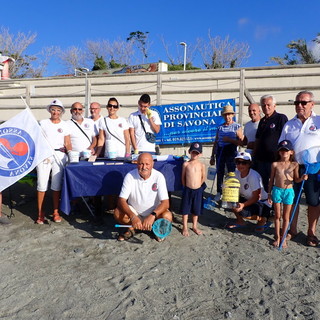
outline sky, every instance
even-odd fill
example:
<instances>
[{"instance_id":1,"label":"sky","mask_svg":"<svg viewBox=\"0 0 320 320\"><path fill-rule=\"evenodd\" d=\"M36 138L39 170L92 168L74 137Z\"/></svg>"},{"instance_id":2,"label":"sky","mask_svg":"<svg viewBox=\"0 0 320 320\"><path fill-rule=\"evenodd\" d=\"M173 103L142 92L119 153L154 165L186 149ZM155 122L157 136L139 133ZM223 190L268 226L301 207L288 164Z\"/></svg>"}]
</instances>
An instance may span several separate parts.
<instances>
[{"instance_id":1,"label":"sky","mask_svg":"<svg viewBox=\"0 0 320 320\"><path fill-rule=\"evenodd\" d=\"M36 40L28 49L28 54L35 54L45 47L56 46L66 49L71 46L84 47L86 40L98 41L103 40L113 41L118 39L126 40L130 33L136 31L149 32L149 39L151 43L149 62L156 62L161 60L169 63L161 38L168 44L172 55L183 55L183 46L179 46L180 41L186 42L190 46L196 43L197 38L208 39L209 29L212 36L219 36L223 38L229 36L231 40L248 43L250 47L250 57L241 67L269 66L273 64L268 60L273 56L284 56L288 51L286 46L291 40L304 39L310 41L315 38L320 31L320 22L319 18L320 6L320 0L261 0L251 1L227 0L223 1L207 0L134 0L122 1L94 0L86 1L78 0L32 1L18 0L12 3L8 3L2 10L0 21L1 26L9 29L10 33L29 32L38 34ZM53 60L49 66L47 75L64 74L64 67ZM193 65L203 67L199 56L193 60Z\"/></svg>"}]
</instances>

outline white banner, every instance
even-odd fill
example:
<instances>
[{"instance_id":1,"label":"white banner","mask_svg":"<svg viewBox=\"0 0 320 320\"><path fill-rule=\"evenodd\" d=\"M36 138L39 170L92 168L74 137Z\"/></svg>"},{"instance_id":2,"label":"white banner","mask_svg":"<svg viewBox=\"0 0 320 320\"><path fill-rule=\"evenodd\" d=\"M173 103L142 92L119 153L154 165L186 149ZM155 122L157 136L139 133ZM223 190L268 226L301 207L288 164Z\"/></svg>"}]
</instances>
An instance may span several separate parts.
<instances>
[{"instance_id":1,"label":"white banner","mask_svg":"<svg viewBox=\"0 0 320 320\"><path fill-rule=\"evenodd\" d=\"M40 126L34 117L29 108L26 109L4 123L0 127L0 192L13 184L31 171L42 161L52 155L54 151L48 143L43 134Z\"/></svg>"}]
</instances>

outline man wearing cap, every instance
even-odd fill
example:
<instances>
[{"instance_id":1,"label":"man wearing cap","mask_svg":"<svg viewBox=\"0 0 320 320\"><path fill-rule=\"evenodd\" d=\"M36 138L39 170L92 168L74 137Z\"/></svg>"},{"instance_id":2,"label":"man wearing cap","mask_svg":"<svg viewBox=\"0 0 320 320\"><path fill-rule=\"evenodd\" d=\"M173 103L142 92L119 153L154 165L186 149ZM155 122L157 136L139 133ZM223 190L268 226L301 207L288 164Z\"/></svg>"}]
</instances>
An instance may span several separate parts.
<instances>
[{"instance_id":1,"label":"man wearing cap","mask_svg":"<svg viewBox=\"0 0 320 320\"><path fill-rule=\"evenodd\" d=\"M136 154L144 152L148 152L152 154L156 153L155 146L156 146L155 141L153 141L149 138L147 136L153 135L155 140L155 135L160 132L161 120L157 112L150 110L150 106L151 100L149 94L143 94L140 98L138 102L139 109L135 112L130 114L128 120L131 143Z\"/></svg>"},{"instance_id":2,"label":"man wearing cap","mask_svg":"<svg viewBox=\"0 0 320 320\"><path fill-rule=\"evenodd\" d=\"M84 118L83 115L84 109L83 105L79 102L72 103L71 110L70 110L72 117L68 122L71 134L70 133L72 148L73 151L79 151L83 156L88 149L92 155L96 153L94 149L97 143L97 139L95 133L95 125L93 120L88 118Z\"/></svg>"},{"instance_id":3,"label":"man wearing cap","mask_svg":"<svg viewBox=\"0 0 320 320\"><path fill-rule=\"evenodd\" d=\"M254 149L253 156L255 160L255 169L258 171L262 178L264 188L267 190L271 171L271 165L276 159L276 154L278 141L281 134L282 129L284 125L288 120L287 116L276 112L276 101L274 95L265 95L260 98L260 103L264 116L260 121L258 127L256 135L256 139Z\"/></svg>"},{"instance_id":4,"label":"man wearing cap","mask_svg":"<svg viewBox=\"0 0 320 320\"><path fill-rule=\"evenodd\" d=\"M237 146L242 145L243 138L243 134L242 130L241 125L237 123L233 120L235 113L231 105L226 105L223 109L222 115L224 119L224 123L218 127L216 136L211 155L210 164L213 165L216 163L217 171L217 193L214 199L215 201L219 201L221 197L223 178L224 180L225 166L227 167L228 172L234 172L235 170L234 158L236 154L237 150Z\"/></svg>"},{"instance_id":5,"label":"man wearing cap","mask_svg":"<svg viewBox=\"0 0 320 320\"><path fill-rule=\"evenodd\" d=\"M256 137L256 134L261 117L260 108L259 104L255 103L251 103L248 108L248 113L251 120L244 125L244 138L243 145L246 145L247 147L245 151L251 154L253 153L254 146Z\"/></svg>"},{"instance_id":6,"label":"man wearing cap","mask_svg":"<svg viewBox=\"0 0 320 320\"><path fill-rule=\"evenodd\" d=\"M45 214L43 205L45 194L48 188L49 177L51 172L51 185L53 200L53 222L61 222L61 218L58 211L59 207L61 184L62 184L63 170L67 160L66 152L71 150L72 148L70 140L70 130L66 121L61 120L61 116L65 112L65 108L60 100L55 99L46 107L51 116L50 119L45 119L40 121L40 125L48 142L55 151L55 154L41 163L37 167L37 183L38 213L38 217L36 221L37 224L45 224Z\"/></svg>"},{"instance_id":7,"label":"man wearing cap","mask_svg":"<svg viewBox=\"0 0 320 320\"><path fill-rule=\"evenodd\" d=\"M300 175L305 173L306 168L305 167L307 157L305 155L310 154L311 156L319 153L320 145L320 117L316 115L313 109L314 107L314 96L312 92L308 91L302 91L297 94L294 104L296 111L296 116L284 125L279 141L288 140L292 142L295 153L296 160L299 164L300 170ZM308 180L305 181L303 187L305 194L308 207L308 220L307 245L315 247L320 243L316 235L316 227L319 217L319 210L320 184L317 173L308 175ZM297 208L290 230L289 238L296 236L298 232L297 227L299 209ZM297 184L295 182L294 186L296 198L295 197L294 204L298 201L297 197L301 188L301 183ZM314 159L310 159L314 162L318 162L317 155Z\"/></svg>"},{"instance_id":8,"label":"man wearing cap","mask_svg":"<svg viewBox=\"0 0 320 320\"><path fill-rule=\"evenodd\" d=\"M158 219L163 218L172 221L172 214L169 210L169 199L165 179L163 174L153 168L153 159L151 153L143 153L139 155L137 163L137 169L132 170L125 176L119 197L117 207L114 212L114 217L119 223L127 225L129 224L133 225L124 233L119 235L118 240L121 241L127 240L135 235L135 229L142 230L151 230L153 223ZM161 241L158 237L156 241Z\"/></svg>"},{"instance_id":9,"label":"man wearing cap","mask_svg":"<svg viewBox=\"0 0 320 320\"><path fill-rule=\"evenodd\" d=\"M235 161L237 169L235 173L240 183L240 191L239 189L240 196L238 206L232 210L236 216L236 221L233 223L228 223L226 227L228 229L237 229L246 227L245 219L252 220L258 220L254 231L257 233L263 233L272 224L266 220L270 214L270 206L268 202L268 195L263 186L260 174L254 170L250 168L252 161L250 153L244 152L238 152L235 158Z\"/></svg>"}]
</instances>

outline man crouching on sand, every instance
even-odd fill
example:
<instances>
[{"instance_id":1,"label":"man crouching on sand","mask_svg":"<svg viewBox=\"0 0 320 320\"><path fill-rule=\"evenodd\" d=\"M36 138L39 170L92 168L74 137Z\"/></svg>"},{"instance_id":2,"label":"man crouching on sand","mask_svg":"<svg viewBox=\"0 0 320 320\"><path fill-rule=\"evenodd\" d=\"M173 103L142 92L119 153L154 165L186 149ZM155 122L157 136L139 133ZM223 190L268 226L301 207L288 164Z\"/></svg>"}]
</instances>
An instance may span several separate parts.
<instances>
[{"instance_id":1,"label":"man crouching on sand","mask_svg":"<svg viewBox=\"0 0 320 320\"><path fill-rule=\"evenodd\" d=\"M125 176L120 194L119 196L117 208L115 209L114 216L117 221L121 224L131 224L132 226L123 234L119 234L118 240L121 241L127 240L135 235L135 229L150 231L155 220L162 218L172 221L172 213L168 210L169 206L169 199L165 179L163 174L153 168L153 159L150 153L143 153L139 155L137 163L137 169L132 170ZM161 241L160 237L155 240Z\"/></svg>"}]
</instances>

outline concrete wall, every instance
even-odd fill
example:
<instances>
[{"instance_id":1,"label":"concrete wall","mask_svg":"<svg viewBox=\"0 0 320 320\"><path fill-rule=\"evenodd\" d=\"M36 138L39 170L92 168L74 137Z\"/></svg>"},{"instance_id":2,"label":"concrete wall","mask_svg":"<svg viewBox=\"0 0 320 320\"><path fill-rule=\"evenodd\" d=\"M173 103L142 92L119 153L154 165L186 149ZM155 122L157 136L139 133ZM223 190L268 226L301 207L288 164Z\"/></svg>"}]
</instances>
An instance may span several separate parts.
<instances>
[{"instance_id":1,"label":"concrete wall","mask_svg":"<svg viewBox=\"0 0 320 320\"><path fill-rule=\"evenodd\" d=\"M244 85L254 100L258 103L260 97L265 94L274 94L277 100L277 111L286 114L290 119L295 115L294 107L289 100L294 100L296 93L305 89L313 91L317 100L315 111L320 115L320 64L313 65L282 66L240 69L228 69L165 72L107 75L92 75L75 77L71 76L34 79L6 80L0 81L0 120L7 120L24 108L25 106L21 96L26 100L38 120L49 117L45 107L54 98L60 99L68 109L74 101L86 102L99 101L104 107L109 97L115 96L123 107L119 111L120 115L126 117L137 108L137 102L142 93L150 93L153 105L160 105L232 98L236 98L238 116L240 115L244 124L249 120L247 109L248 101L241 90L241 84L240 73L244 75ZM162 154L183 155L189 146L161 146ZM211 146L210 143L204 150L204 158L209 157ZM69 108L63 118L68 119L70 115ZM102 113L106 115L105 108Z\"/></svg>"}]
</instances>

